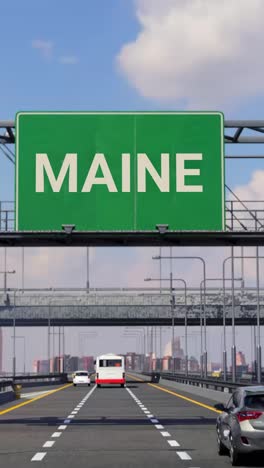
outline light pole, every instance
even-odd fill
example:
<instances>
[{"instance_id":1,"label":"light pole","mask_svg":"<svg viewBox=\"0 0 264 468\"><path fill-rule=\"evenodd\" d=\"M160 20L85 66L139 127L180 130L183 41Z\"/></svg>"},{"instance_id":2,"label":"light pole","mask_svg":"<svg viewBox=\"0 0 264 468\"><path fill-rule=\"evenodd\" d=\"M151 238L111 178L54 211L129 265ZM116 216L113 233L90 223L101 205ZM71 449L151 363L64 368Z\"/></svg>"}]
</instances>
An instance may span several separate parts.
<instances>
[{"instance_id":1,"label":"light pole","mask_svg":"<svg viewBox=\"0 0 264 468\"><path fill-rule=\"evenodd\" d=\"M25 340L25 336L21 336L15 335L17 336L12 336L12 337L14 340L19 339L23 339L23 359L24 357L23 366L23 372L25 375L26 361L26 349Z\"/></svg>"},{"instance_id":2,"label":"light pole","mask_svg":"<svg viewBox=\"0 0 264 468\"><path fill-rule=\"evenodd\" d=\"M173 368L174 371L174 333L175 317L174 313L175 309L175 297L173 293L174 290L173 285L173 281L175 281L183 283L184 289L184 294L185 316L185 371L187 376L188 374L188 354L187 331L187 284L185 280L181 278L174 278L172 277L172 273L170 273L170 278L161 278L163 279L157 278L145 278L144 281L170 281L170 293L171 297L172 319L172 350Z\"/></svg>"},{"instance_id":3,"label":"light pole","mask_svg":"<svg viewBox=\"0 0 264 468\"><path fill-rule=\"evenodd\" d=\"M202 257L198 256L165 256L161 257L159 256L158 256L151 257L155 260L168 259L170 260L172 259L185 260L197 260L201 262L202 262L203 269L204 291L203 312L204 320L205 322L206 312L206 296L205 292L206 290L206 265L205 261ZM201 377L205 376L206 378L207 374L207 351L206 344L205 342L204 353L203 352L203 344L202 323L202 313L200 316L201 339L201 358L200 356L201 364L200 366L201 370ZM201 306L202 308L202 303Z\"/></svg>"},{"instance_id":4,"label":"light pole","mask_svg":"<svg viewBox=\"0 0 264 468\"><path fill-rule=\"evenodd\" d=\"M259 271L258 260L264 258L263 256L244 256L243 259L257 259L257 379L258 383L261 383L261 354L260 331L260 318L259 295ZM235 330L235 311L234 292L234 288L233 279L232 284L232 379L235 383L236 379L236 353ZM232 251L232 255L223 260L223 317L224 339L224 348L226 351L226 334L225 311L225 266L227 261L231 259L232 260L231 269L231 276L234 277L234 259L241 259L241 256L234 256Z\"/></svg>"},{"instance_id":5,"label":"light pole","mask_svg":"<svg viewBox=\"0 0 264 468\"><path fill-rule=\"evenodd\" d=\"M90 277L89 279L90 271L90 256L89 247L87 247L86 250L86 285L87 293L89 292L90 286Z\"/></svg>"},{"instance_id":6,"label":"light pole","mask_svg":"<svg viewBox=\"0 0 264 468\"><path fill-rule=\"evenodd\" d=\"M16 296L17 290L14 290L14 294L13 313L13 377L15 377L16 373L16 315L15 311L16 303Z\"/></svg>"},{"instance_id":7,"label":"light pole","mask_svg":"<svg viewBox=\"0 0 264 468\"><path fill-rule=\"evenodd\" d=\"M4 271L0 271L0 274L3 274L4 276L4 285L3 290L4 288L4 293L6 293L7 289L7 275L10 274L15 274L16 272L16 270L9 271L5 270Z\"/></svg>"},{"instance_id":8,"label":"light pole","mask_svg":"<svg viewBox=\"0 0 264 468\"><path fill-rule=\"evenodd\" d=\"M226 352L223 352L223 366L224 376L224 380L226 380ZM222 281L222 278L207 278L206 281ZM203 281L205 280L202 280L200 284L200 297L202 297L202 289ZM206 324L205 322L204 331L205 336L204 339L206 343ZM242 278L235 278L234 281L242 281ZM232 278L225 278L226 282L228 280L232 280ZM206 316L205 319L206 321Z\"/></svg>"}]
</instances>

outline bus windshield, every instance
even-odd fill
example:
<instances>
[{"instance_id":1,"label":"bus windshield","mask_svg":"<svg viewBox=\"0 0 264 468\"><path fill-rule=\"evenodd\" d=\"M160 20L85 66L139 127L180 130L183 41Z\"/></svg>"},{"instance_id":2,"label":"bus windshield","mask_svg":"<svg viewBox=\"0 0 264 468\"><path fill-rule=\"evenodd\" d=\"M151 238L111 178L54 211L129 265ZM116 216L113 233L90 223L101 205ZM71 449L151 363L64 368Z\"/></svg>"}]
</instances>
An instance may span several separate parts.
<instances>
[{"instance_id":1,"label":"bus windshield","mask_svg":"<svg viewBox=\"0 0 264 468\"><path fill-rule=\"evenodd\" d=\"M122 360L120 359L102 359L100 360L99 361L99 367L121 367L122 365Z\"/></svg>"}]
</instances>

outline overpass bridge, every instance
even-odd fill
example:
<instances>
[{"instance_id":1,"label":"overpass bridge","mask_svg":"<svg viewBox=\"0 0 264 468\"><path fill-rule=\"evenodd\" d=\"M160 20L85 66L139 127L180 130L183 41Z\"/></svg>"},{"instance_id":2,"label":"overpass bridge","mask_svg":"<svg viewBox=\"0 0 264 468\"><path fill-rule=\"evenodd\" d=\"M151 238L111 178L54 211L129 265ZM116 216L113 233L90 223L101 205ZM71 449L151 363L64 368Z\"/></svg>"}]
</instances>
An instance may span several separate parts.
<instances>
[{"instance_id":1,"label":"overpass bridge","mask_svg":"<svg viewBox=\"0 0 264 468\"><path fill-rule=\"evenodd\" d=\"M183 291L179 288L174 288L174 296L175 306L172 310L172 294L165 288L161 295L159 290L146 290L139 288L135 290L118 290L114 289L88 290L14 290L0 293L0 326L56 326L123 326L131 325L158 326L171 325L173 314L176 325L184 325L186 314L189 327L199 325L201 318L206 317L207 325L223 325L223 314L227 325L231 324L232 310L232 298L231 291L227 288L224 297L221 289L207 289L205 297L201 291L194 288L189 290L186 303ZM243 289L235 289L234 303L235 319L237 325L252 325L256 324L257 300L257 294L254 288ZM261 323L264 324L264 291L260 290L260 313Z\"/></svg>"}]
</instances>

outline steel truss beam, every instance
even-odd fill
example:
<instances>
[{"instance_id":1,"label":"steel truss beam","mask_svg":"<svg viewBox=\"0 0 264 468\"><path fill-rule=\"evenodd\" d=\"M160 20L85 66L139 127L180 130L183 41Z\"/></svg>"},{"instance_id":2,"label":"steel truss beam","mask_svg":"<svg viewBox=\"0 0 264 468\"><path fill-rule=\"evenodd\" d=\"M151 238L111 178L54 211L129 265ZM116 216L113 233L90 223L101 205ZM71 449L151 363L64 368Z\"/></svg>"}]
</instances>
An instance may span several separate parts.
<instances>
[{"instance_id":1,"label":"steel truss beam","mask_svg":"<svg viewBox=\"0 0 264 468\"><path fill-rule=\"evenodd\" d=\"M68 235L64 231L36 232L25 232L18 231L14 232L0 233L0 247L59 247L72 246L70 247L89 246L135 246L228 246L264 246L264 231L232 231L224 232L218 231L214 232L200 231L169 231L162 234L155 231L148 231L144 232L140 231L130 232L125 231L107 232L95 231L83 232L75 231Z\"/></svg>"},{"instance_id":2,"label":"steel truss beam","mask_svg":"<svg viewBox=\"0 0 264 468\"><path fill-rule=\"evenodd\" d=\"M224 124L225 130L225 143L264 143L264 120L226 120ZM9 144L15 144L15 121L0 121L0 143Z\"/></svg>"}]
</instances>

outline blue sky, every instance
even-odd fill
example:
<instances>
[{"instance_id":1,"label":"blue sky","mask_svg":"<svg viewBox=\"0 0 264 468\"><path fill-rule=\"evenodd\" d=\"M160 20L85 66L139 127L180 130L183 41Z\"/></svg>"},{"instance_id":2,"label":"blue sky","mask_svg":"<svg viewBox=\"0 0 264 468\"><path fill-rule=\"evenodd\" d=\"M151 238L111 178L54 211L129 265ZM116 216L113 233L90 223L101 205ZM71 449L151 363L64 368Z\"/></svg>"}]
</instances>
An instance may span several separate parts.
<instances>
[{"instance_id":1,"label":"blue sky","mask_svg":"<svg viewBox=\"0 0 264 468\"><path fill-rule=\"evenodd\" d=\"M168 109L181 110L182 102L153 100L144 97L132 86L121 71L117 59L118 54L124 45L134 41L142 28L136 16L136 3L132 0L105 0L91 1L79 0L74 3L53 1L37 2L30 0L21 1L15 0L12 9L6 4L1 6L1 20L0 40L5 46L1 50L0 96L1 98L0 119L14 119L17 111L24 110L143 110ZM250 97L242 94L238 104L225 104L220 110L224 111L226 118L255 119L261 118L264 101L263 95ZM235 161L226 163L226 177L228 184L233 185L247 183L253 170L257 168L264 168L263 161ZM5 161L1 161L1 173L6 175L0 177L0 190L1 198L9 199L13 197L12 170ZM256 152L263 149L255 146L254 148L229 148L227 152L236 151L240 153L247 151ZM223 86L235 86L236 76L230 74Z\"/></svg>"},{"instance_id":2,"label":"blue sky","mask_svg":"<svg viewBox=\"0 0 264 468\"><path fill-rule=\"evenodd\" d=\"M147 45L151 44L153 30L157 44L167 36L158 34L159 21L153 20L154 4L159 5L160 23L164 29L163 16L164 12L173 19L177 30L176 18L167 5L173 3L166 0L155 1L151 0L76 0L72 2L48 0L41 2L34 0L14 0L11 7L8 2L2 2L0 37L1 48L0 81L0 120L14 119L17 111L28 110L181 110L188 97L188 92L179 99L164 99L148 96L142 83L138 84L137 79L152 53L144 41L138 45L137 40L141 31L148 40ZM198 100L200 110L206 109L210 98L210 106L224 112L226 119L263 119L264 91L258 81L241 82L241 75L258 76L261 83L262 70L258 68L262 51L258 52L258 44L262 44L262 26L251 22L249 8L254 10L255 0L248 1L240 0L241 10L252 27L254 46L249 52L245 46L245 55L234 70L231 61L223 64L223 74L218 82L210 70L222 59L217 47L213 50L214 62L205 65L202 75L211 79L213 89L215 84L215 95L205 96L204 106ZM111 273L109 265L104 266L103 262L120 262L116 281L122 280L122 271L132 270L135 278L140 278L140 261L148 263L140 250L98 250L94 254L94 273L99 279L104 278L102 268L106 270L109 278ZM264 170L263 160L226 161L226 182L232 187L249 183L254 170ZM13 199L14 187L14 167L0 155L0 199ZM236 2L230 0L230 21L236 22L233 28L242 44L245 32L241 29L245 21L232 12ZM229 147L225 153L250 154L263 153L263 146ZM135 54L148 50L140 63L128 50L122 63L117 59L125 44L132 44ZM153 59L153 82L165 64L158 66L159 53L154 50ZM198 104L194 93L195 77L200 78L199 72L193 67L194 80L189 88L195 110ZM170 33L168 47L164 47L161 56L179 39ZM217 3L228 5L227 0L210 0L210 4L217 8ZM231 33L227 38L229 52L235 42ZM213 25L221 21L220 14L215 10ZM185 36L177 47L180 51L187 42ZM157 80L161 87L165 88L162 74ZM43 282L49 277L49 270L46 266ZM174 69L172 80L177 81L178 76ZM143 19L139 15L144 6L145 15ZM236 94L236 100L232 101L232 93ZM225 30L220 42L224 43ZM253 62L255 49L258 56ZM240 55L237 49L233 57ZM152 276L157 275L153 267ZM146 83L151 85L151 79ZM196 91L199 96L199 86Z\"/></svg>"}]
</instances>

